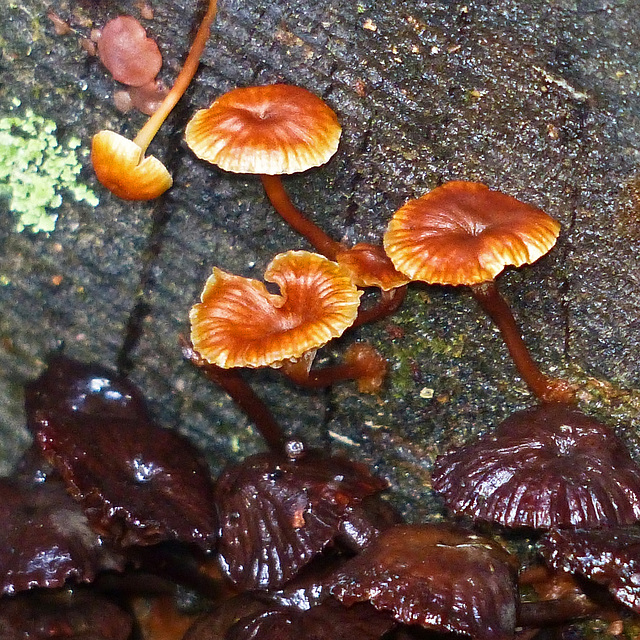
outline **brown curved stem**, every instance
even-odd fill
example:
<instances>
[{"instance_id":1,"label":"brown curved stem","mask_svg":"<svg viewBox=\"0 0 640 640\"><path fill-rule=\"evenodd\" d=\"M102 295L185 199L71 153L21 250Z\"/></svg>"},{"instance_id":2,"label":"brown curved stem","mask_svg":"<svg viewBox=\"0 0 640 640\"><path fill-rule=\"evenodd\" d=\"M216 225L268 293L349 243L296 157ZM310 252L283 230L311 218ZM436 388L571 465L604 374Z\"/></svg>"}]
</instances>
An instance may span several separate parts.
<instances>
[{"instance_id":1,"label":"brown curved stem","mask_svg":"<svg viewBox=\"0 0 640 640\"><path fill-rule=\"evenodd\" d=\"M498 327L506 345L522 378L536 396L544 402L575 402L575 389L565 380L551 378L543 374L531 356L523 340L510 308L506 301L500 294L494 281L490 281L471 286L472 293L476 299Z\"/></svg>"},{"instance_id":2,"label":"brown curved stem","mask_svg":"<svg viewBox=\"0 0 640 640\"><path fill-rule=\"evenodd\" d=\"M575 620L592 616L602 608L583 594L573 594L557 599L520 603L518 615L518 626L538 628L565 623Z\"/></svg>"},{"instance_id":3,"label":"brown curved stem","mask_svg":"<svg viewBox=\"0 0 640 640\"><path fill-rule=\"evenodd\" d=\"M224 389L224 390L255 425L271 450L278 453L284 452L286 437L267 405L257 396L251 387L238 372L232 369L223 369L215 365L206 362L185 339L181 339L183 357L199 368L209 379Z\"/></svg>"},{"instance_id":4,"label":"brown curved stem","mask_svg":"<svg viewBox=\"0 0 640 640\"><path fill-rule=\"evenodd\" d=\"M168 116L187 89L197 70L202 53L210 34L210 29L217 12L217 0L210 0L207 11L201 23L184 64L169 92L159 107L145 124L134 139L135 143L142 149L141 158L152 140Z\"/></svg>"},{"instance_id":5,"label":"brown curved stem","mask_svg":"<svg viewBox=\"0 0 640 640\"><path fill-rule=\"evenodd\" d=\"M352 327L356 327L382 319L393 313L400 307L406 296L407 287L406 285L387 291L380 290L380 295L378 301L372 306L366 309L360 308L356 319Z\"/></svg>"},{"instance_id":6,"label":"brown curved stem","mask_svg":"<svg viewBox=\"0 0 640 640\"><path fill-rule=\"evenodd\" d=\"M307 238L317 251L331 260L335 260L338 253L345 249L340 243L334 240L315 224L309 220L294 206L284 188L280 175L261 175L264 188L269 199L276 210L287 223L297 232Z\"/></svg>"}]
</instances>

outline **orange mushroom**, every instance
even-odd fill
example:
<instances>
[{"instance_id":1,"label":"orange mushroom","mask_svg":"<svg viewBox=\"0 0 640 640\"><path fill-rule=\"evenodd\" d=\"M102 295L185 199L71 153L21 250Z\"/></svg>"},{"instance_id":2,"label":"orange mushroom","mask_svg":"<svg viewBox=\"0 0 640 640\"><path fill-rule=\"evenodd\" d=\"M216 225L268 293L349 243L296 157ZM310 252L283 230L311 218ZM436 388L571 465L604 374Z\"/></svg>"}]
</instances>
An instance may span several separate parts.
<instances>
[{"instance_id":1,"label":"orange mushroom","mask_svg":"<svg viewBox=\"0 0 640 640\"><path fill-rule=\"evenodd\" d=\"M217 12L217 0L209 0L209 6L196 35L186 60L171 89L159 107L132 141L112 131L104 130L95 135L92 141L91 160L98 180L118 197L129 200L143 200L152 199L161 195L173 184L172 178L165 166L153 156L145 157L146 150L160 128L189 85L198 67L200 57L210 33L210 28Z\"/></svg>"},{"instance_id":2,"label":"orange mushroom","mask_svg":"<svg viewBox=\"0 0 640 640\"><path fill-rule=\"evenodd\" d=\"M362 287L375 286L382 290L381 300L376 306L361 313L356 324L372 321L395 310L404 299L404 291L393 291L407 283L407 279L396 271L381 247L365 243L349 249L331 238L293 205L282 183L281 175L301 172L326 163L337 150L341 131L336 114L319 98L305 89L292 85L277 84L235 89L218 98L209 108L198 111L187 125L185 136L187 144L198 157L230 172L259 174L267 195L276 210L289 225L308 239L315 249L331 260L336 260L353 273L355 283Z\"/></svg>"},{"instance_id":3,"label":"orange mushroom","mask_svg":"<svg viewBox=\"0 0 640 640\"><path fill-rule=\"evenodd\" d=\"M318 251L333 261L343 247L303 215L292 203L283 186L280 175L298 173L326 163L337 151L341 130L336 114L318 97L304 88L283 84L269 85L235 89L221 96L209 108L197 111L186 127L185 138L188 145L198 157L218 166L225 171L260 175L266 192L275 209L296 231L305 236Z\"/></svg>"},{"instance_id":4,"label":"orange mushroom","mask_svg":"<svg viewBox=\"0 0 640 640\"><path fill-rule=\"evenodd\" d=\"M277 255L267 268L264 279L279 286L280 294L271 294L262 282L233 275L216 268L205 284L201 299L190 311L191 341L196 352L209 363L224 369L240 367L256 368L265 366L279 368L296 383L311 387L327 385L337 380L372 378L371 358L353 357L348 363L334 368L335 376L324 373L321 377L310 371L316 350L334 338L339 337L356 320L361 293L352 282L349 273L337 264L317 254L301 251L291 251ZM380 358L380 367L387 364Z\"/></svg>"},{"instance_id":5,"label":"orange mushroom","mask_svg":"<svg viewBox=\"0 0 640 640\"><path fill-rule=\"evenodd\" d=\"M494 278L506 267L532 263L548 252L555 244L561 225L541 210L479 183L454 181L440 186L419 199L408 202L394 214L384 238L384 247L396 268L413 280L442 284L470 286L474 296L497 325L523 379L534 393L543 401L572 401L575 390L565 381L550 378L543 374L531 357L523 341L509 306L499 293Z\"/></svg>"}]
</instances>

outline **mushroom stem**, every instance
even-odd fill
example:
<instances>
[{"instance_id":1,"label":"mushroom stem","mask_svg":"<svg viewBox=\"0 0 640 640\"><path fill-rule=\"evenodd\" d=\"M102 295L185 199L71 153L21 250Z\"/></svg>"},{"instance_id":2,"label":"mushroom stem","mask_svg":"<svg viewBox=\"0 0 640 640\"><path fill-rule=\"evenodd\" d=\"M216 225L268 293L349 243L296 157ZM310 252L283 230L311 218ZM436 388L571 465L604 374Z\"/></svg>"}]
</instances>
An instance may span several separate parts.
<instances>
[{"instance_id":1,"label":"mushroom stem","mask_svg":"<svg viewBox=\"0 0 640 640\"><path fill-rule=\"evenodd\" d=\"M562 598L532 602L521 602L518 615L518 626L539 628L566 623L574 620L588 617L597 613L602 607L583 594L573 594Z\"/></svg>"},{"instance_id":2,"label":"mushroom stem","mask_svg":"<svg viewBox=\"0 0 640 640\"><path fill-rule=\"evenodd\" d=\"M575 389L566 380L551 378L542 373L540 369L531 356L523 340L513 315L509 306L498 290L495 281L487 281L470 287L475 298L499 328L505 343L522 378L534 394L543 402L575 402Z\"/></svg>"},{"instance_id":3,"label":"mushroom stem","mask_svg":"<svg viewBox=\"0 0 640 640\"><path fill-rule=\"evenodd\" d=\"M307 238L317 251L329 259L335 261L337 254L345 249L343 245L334 240L316 225L305 217L300 210L294 206L285 190L280 175L269 175L261 174L261 178L267 196L276 210L289 225L300 234Z\"/></svg>"},{"instance_id":4,"label":"mushroom stem","mask_svg":"<svg viewBox=\"0 0 640 640\"><path fill-rule=\"evenodd\" d=\"M345 360L342 364L311 370L310 365L310 359L304 357L295 362L285 361L282 365L281 369L284 374L297 385L312 389L323 388L342 381L353 380L357 382L359 391L365 393L378 393L384 381L387 369L387 361L372 347L366 343L355 343L348 348L345 354Z\"/></svg>"},{"instance_id":5,"label":"mushroom stem","mask_svg":"<svg viewBox=\"0 0 640 640\"><path fill-rule=\"evenodd\" d=\"M382 319L395 312L401 305L406 295L406 285L388 291L380 290L380 296L377 302L371 307L366 309L360 308L356 319L352 327L356 327Z\"/></svg>"},{"instance_id":6,"label":"mushroom stem","mask_svg":"<svg viewBox=\"0 0 640 640\"><path fill-rule=\"evenodd\" d=\"M210 33L210 29L217 12L217 0L210 0L208 8L203 18L184 64L171 89L159 107L142 128L133 140L142 150L140 155L142 159L147 148L168 116L187 89L197 70L201 56Z\"/></svg>"},{"instance_id":7,"label":"mushroom stem","mask_svg":"<svg viewBox=\"0 0 640 640\"><path fill-rule=\"evenodd\" d=\"M270 449L275 453L281 453L285 451L286 437L267 405L257 396L251 387L235 370L222 368L207 362L198 354L186 339L181 338L183 357L197 367L212 381L221 387L256 426Z\"/></svg>"}]
</instances>

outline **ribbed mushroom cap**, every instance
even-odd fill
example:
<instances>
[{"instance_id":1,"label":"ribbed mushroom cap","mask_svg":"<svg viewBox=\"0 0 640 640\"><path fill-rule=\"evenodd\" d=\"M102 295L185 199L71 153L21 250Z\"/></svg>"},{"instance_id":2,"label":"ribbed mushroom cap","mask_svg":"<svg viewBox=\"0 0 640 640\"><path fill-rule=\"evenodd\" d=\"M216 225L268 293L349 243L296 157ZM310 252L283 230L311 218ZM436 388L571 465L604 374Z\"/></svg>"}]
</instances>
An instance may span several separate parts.
<instances>
[{"instance_id":1,"label":"ribbed mushroom cap","mask_svg":"<svg viewBox=\"0 0 640 640\"><path fill-rule=\"evenodd\" d=\"M336 571L332 595L348 606L356 602L369 601L376 609L391 611L398 621L408 624L416 624L442 632L463 633L480 640L506 640L513 637L516 621L516 600L515 571L512 558L501 546L491 540L449 525L424 524L420 525L398 525L383 532L363 551Z\"/></svg>"},{"instance_id":2,"label":"ribbed mushroom cap","mask_svg":"<svg viewBox=\"0 0 640 640\"><path fill-rule=\"evenodd\" d=\"M552 248L560 231L560 224L541 210L500 192L491 190L481 183L454 181L440 186L419 199L408 202L394 214L384 238L384 247L396 268L412 279L432 283L456 285L470 285L492 280L508 265L517 266L534 262Z\"/></svg>"},{"instance_id":3,"label":"ribbed mushroom cap","mask_svg":"<svg viewBox=\"0 0 640 640\"><path fill-rule=\"evenodd\" d=\"M469 516L475 520L494 522L507 527L528 527L545 529L553 527L580 527L591 528L635 523L640 519L640 467L633 461L624 444L612 429L568 405L547 403L540 406L515 413L500 424L494 433L485 436L467 446L452 450L437 458L432 476L434 489L442 494L448 507L456 514Z\"/></svg>"},{"instance_id":4,"label":"ribbed mushroom cap","mask_svg":"<svg viewBox=\"0 0 640 640\"><path fill-rule=\"evenodd\" d=\"M306 352L319 348L333 338L340 336L355 320L361 294L352 282L348 273L337 264L317 254L300 251L291 251L276 256L266 270L264 279L279 286L281 294L270 294L262 282L233 275L216 268L205 284L200 303L195 305L190 312L192 344L197 352L208 362L224 368L278 366L284 361L299 358Z\"/></svg>"},{"instance_id":5,"label":"ribbed mushroom cap","mask_svg":"<svg viewBox=\"0 0 640 640\"><path fill-rule=\"evenodd\" d=\"M155 198L159 196L172 186L172 178L164 165L155 156L147 156L142 159L143 151L136 143L112 131L104 130L96 134L92 141L91 160L98 180L113 193L120 198L128 200L146 200Z\"/></svg>"},{"instance_id":6,"label":"ribbed mushroom cap","mask_svg":"<svg viewBox=\"0 0 640 640\"><path fill-rule=\"evenodd\" d=\"M564 530L554 529L541 539L540 551L546 562L555 569L561 569L573 574L578 573L606 587L613 596L636 612L640 614L640 586L638 578L640 574L640 529L637 525L593 530L577 529Z\"/></svg>"},{"instance_id":7,"label":"ribbed mushroom cap","mask_svg":"<svg viewBox=\"0 0 640 640\"><path fill-rule=\"evenodd\" d=\"M218 98L208 109L198 111L187 125L185 135L187 144L198 157L231 172L275 175L301 172L326 163L337 150L341 129L335 113L318 97L303 88L290 85L276 84L272 85L235 89Z\"/></svg>"},{"instance_id":8,"label":"ribbed mushroom cap","mask_svg":"<svg viewBox=\"0 0 640 640\"><path fill-rule=\"evenodd\" d=\"M351 272L354 283L360 287L377 287L384 291L388 291L407 284L410 280L405 275L396 270L389 258L381 247L367 243L359 243L348 249L336 255L336 261Z\"/></svg>"}]
</instances>

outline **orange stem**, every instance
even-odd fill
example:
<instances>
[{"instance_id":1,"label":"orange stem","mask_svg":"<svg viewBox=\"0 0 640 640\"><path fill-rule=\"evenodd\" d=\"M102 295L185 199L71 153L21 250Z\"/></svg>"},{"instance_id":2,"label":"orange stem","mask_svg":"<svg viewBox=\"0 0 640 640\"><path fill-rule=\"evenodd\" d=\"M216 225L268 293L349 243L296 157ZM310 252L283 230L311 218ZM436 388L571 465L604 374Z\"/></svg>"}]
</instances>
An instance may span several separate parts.
<instances>
[{"instance_id":1,"label":"orange stem","mask_svg":"<svg viewBox=\"0 0 640 640\"><path fill-rule=\"evenodd\" d=\"M335 241L316 225L308 219L294 206L284 188L280 175L261 175L264 188L269 199L276 210L287 223L296 231L308 239L315 249L330 260L335 260L338 253L344 250L343 244Z\"/></svg>"},{"instance_id":2,"label":"orange stem","mask_svg":"<svg viewBox=\"0 0 640 640\"><path fill-rule=\"evenodd\" d=\"M494 281L490 281L471 286L472 293L476 299L498 327L505 343L522 378L536 396L543 402L575 402L575 389L565 380L551 378L543 374L538 366L532 358L523 340L510 308L506 301L500 294Z\"/></svg>"},{"instance_id":3,"label":"orange stem","mask_svg":"<svg viewBox=\"0 0 640 640\"><path fill-rule=\"evenodd\" d=\"M210 0L207 11L201 23L184 64L171 89L159 107L142 128L133 141L142 149L141 160L147 148L168 116L187 89L198 68L201 56L210 34L210 29L217 12L217 0Z\"/></svg>"}]
</instances>

